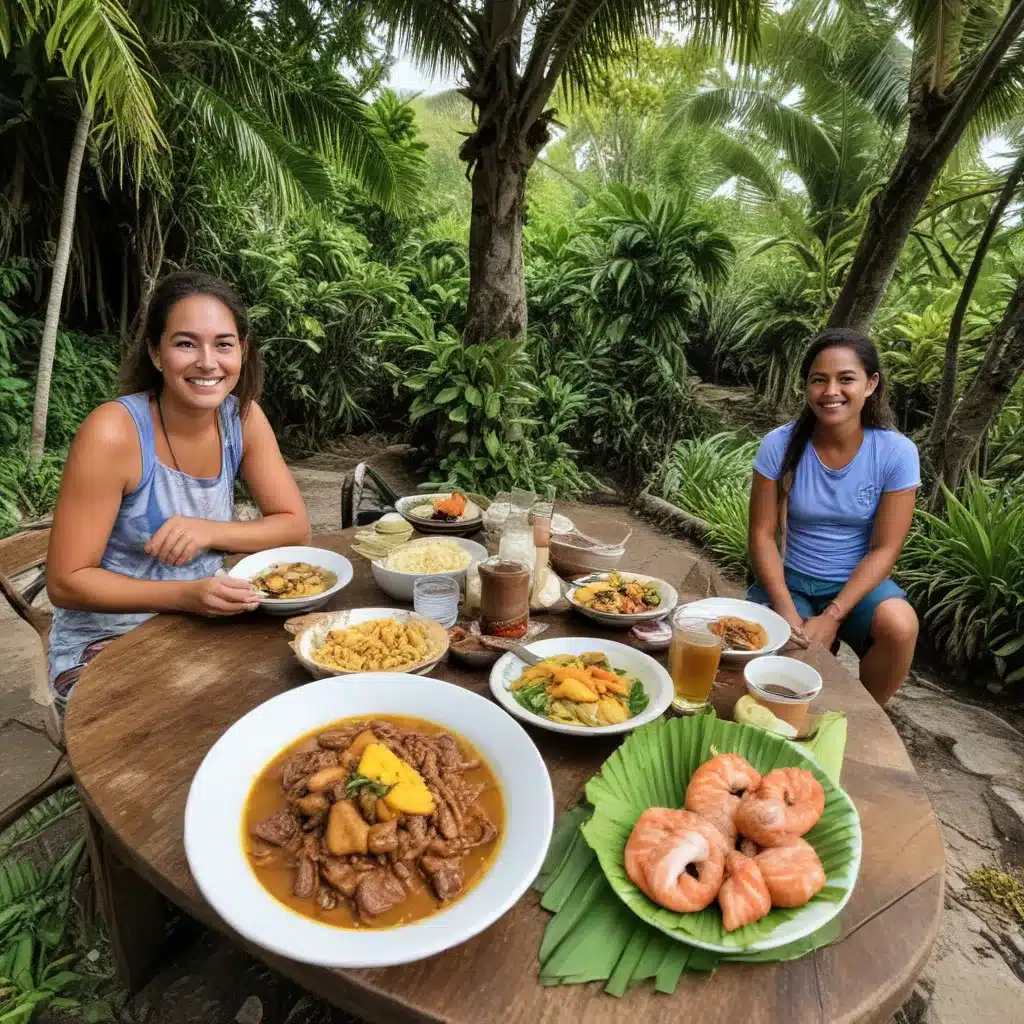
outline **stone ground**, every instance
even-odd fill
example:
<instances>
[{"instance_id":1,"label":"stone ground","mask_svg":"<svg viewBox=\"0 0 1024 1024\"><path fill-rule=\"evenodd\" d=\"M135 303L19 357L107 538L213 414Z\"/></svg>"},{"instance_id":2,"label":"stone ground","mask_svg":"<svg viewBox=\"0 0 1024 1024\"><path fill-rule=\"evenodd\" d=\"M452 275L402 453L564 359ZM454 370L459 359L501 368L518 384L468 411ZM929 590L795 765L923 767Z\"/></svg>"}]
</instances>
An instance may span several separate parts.
<instances>
[{"instance_id":1,"label":"stone ground","mask_svg":"<svg viewBox=\"0 0 1024 1024\"><path fill-rule=\"evenodd\" d=\"M947 853L946 911L933 953L912 997L890 1024L1010 1024L1024 1021L1024 932L1019 921L1005 915L969 887L966 873L975 868L997 865L1024 879L1024 734L1017 728L1022 718L1004 710L998 715L981 701L916 672L887 707L933 803L941 825ZM159 975L124 1008L122 1024L354 1024L353 1018L310 997L215 934L196 926L187 926ZM46 777L59 756L45 735L43 712L36 698L45 684L36 635L4 605L0 605L0 766L0 808ZM401 493L409 493L422 474L409 454L378 439L360 439L348 445L292 466L308 506L315 533L339 528L340 484L342 474L366 459ZM846 648L841 656L855 673L856 657ZM711 570L724 594L729 587ZM647 524L634 520L637 530L651 529ZM74 822L63 822L62 831L74 829ZM59 848L53 837L46 846Z\"/></svg>"}]
</instances>

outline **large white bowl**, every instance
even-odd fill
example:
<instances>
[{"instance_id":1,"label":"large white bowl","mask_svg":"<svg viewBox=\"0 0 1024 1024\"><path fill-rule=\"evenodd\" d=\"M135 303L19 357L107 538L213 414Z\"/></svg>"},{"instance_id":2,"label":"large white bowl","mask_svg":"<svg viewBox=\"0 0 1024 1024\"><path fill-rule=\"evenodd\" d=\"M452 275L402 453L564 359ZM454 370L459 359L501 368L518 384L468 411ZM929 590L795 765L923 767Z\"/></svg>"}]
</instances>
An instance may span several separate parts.
<instances>
[{"instance_id":1,"label":"large white bowl","mask_svg":"<svg viewBox=\"0 0 1024 1024\"><path fill-rule=\"evenodd\" d=\"M788 622L770 608L749 601L727 598L708 598L680 606L676 615L693 614L698 617L714 619L723 616L734 616L756 622L764 627L768 635L768 643L757 651L743 651L725 648L722 653L723 658L738 661L747 661L761 656L775 653L789 642L791 635L791 628Z\"/></svg>"},{"instance_id":2,"label":"large white bowl","mask_svg":"<svg viewBox=\"0 0 1024 1024\"><path fill-rule=\"evenodd\" d=\"M503 655L493 667L490 676L490 688L497 701L511 714L532 725L560 733L599 736L629 732L660 717L670 705L674 696L672 679L664 667L648 655L632 647L608 640L584 637L542 639L525 645L526 649L542 658L563 654L580 654L593 651L604 653L615 668L624 670L641 681L649 697L649 704L645 711L623 723L606 726L569 725L552 721L529 711L517 702L509 688L527 667L512 651Z\"/></svg>"},{"instance_id":3,"label":"large white bowl","mask_svg":"<svg viewBox=\"0 0 1024 1024\"><path fill-rule=\"evenodd\" d=\"M321 594L311 597L284 599L266 598L260 601L260 609L271 614L292 616L322 608L332 596L348 585L353 575L353 566L348 559L327 549L309 546L290 546L269 549L245 556L229 570L228 576L250 580L269 567L279 563L304 562L331 571L338 578L333 586Z\"/></svg>"},{"instance_id":4,"label":"large white bowl","mask_svg":"<svg viewBox=\"0 0 1024 1024\"><path fill-rule=\"evenodd\" d=\"M379 587L390 596L401 601L413 602L413 589L416 580L424 576L442 576L454 578L464 587L468 567L460 570L436 573L418 573L406 572L388 568L384 564L384 559L371 561L371 572ZM479 543L459 537L448 536L443 537L428 538L432 540L444 540L456 544L470 555L472 564L480 562L488 557L487 549ZM428 537L408 542L413 544L426 542Z\"/></svg>"},{"instance_id":5,"label":"large white bowl","mask_svg":"<svg viewBox=\"0 0 1024 1024\"><path fill-rule=\"evenodd\" d=\"M606 572L595 573L574 581L566 596L567 600L574 609L585 616L606 626L625 628L630 628L639 623L656 621L670 614L678 604L678 593L668 582L655 577L629 572L621 572L615 571L626 581L636 581L642 584L651 583L656 584L662 600L661 605L654 609L638 613L615 613L598 611L583 606L575 598L576 589L606 577L611 574Z\"/></svg>"},{"instance_id":6,"label":"large white bowl","mask_svg":"<svg viewBox=\"0 0 1024 1024\"><path fill-rule=\"evenodd\" d=\"M185 811L184 840L189 867L204 897L237 933L270 951L309 964L339 968L380 967L410 962L442 952L473 937L508 911L533 881L546 855L553 825L553 795L547 768L526 732L491 702L465 689L433 679L397 673L348 676L319 680L288 691L255 708L228 729L213 746L194 776ZM416 716L448 728L473 744L497 776L504 796L505 820L499 847L491 867L473 888L443 911L410 925L378 929L342 929L299 915L274 899L258 881L243 850L243 810L251 787L267 763L298 738L344 718L393 714Z\"/></svg>"}]
</instances>

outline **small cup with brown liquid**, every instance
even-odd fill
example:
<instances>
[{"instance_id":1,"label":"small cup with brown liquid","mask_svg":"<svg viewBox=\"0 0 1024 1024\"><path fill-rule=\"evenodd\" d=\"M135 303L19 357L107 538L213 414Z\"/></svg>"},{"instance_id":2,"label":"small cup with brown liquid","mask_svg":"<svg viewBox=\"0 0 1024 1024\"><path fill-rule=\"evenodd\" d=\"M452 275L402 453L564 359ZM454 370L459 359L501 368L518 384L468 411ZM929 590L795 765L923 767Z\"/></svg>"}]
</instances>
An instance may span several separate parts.
<instances>
[{"instance_id":1,"label":"small cup with brown liquid","mask_svg":"<svg viewBox=\"0 0 1024 1024\"><path fill-rule=\"evenodd\" d=\"M689 615L683 609L672 618L672 637L669 652L669 671L673 680L675 696L672 706L679 712L692 713L704 710L708 705L711 691L716 677L723 647L723 639L709 629L713 621Z\"/></svg>"},{"instance_id":2,"label":"small cup with brown liquid","mask_svg":"<svg viewBox=\"0 0 1024 1024\"><path fill-rule=\"evenodd\" d=\"M810 703L818 696L822 687L822 678L814 668L793 658L772 655L756 658L748 662L744 669L744 676L749 694L760 704L768 709L779 718L793 726L800 736L807 729Z\"/></svg>"}]
</instances>

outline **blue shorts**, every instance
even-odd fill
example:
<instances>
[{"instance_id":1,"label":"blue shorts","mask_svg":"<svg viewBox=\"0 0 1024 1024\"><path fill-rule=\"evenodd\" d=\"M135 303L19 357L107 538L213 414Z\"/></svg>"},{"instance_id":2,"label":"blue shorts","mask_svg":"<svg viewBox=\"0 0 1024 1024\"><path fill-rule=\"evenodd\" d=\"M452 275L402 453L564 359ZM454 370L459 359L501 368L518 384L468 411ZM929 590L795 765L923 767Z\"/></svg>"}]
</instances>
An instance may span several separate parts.
<instances>
[{"instance_id":1,"label":"blue shorts","mask_svg":"<svg viewBox=\"0 0 1024 1024\"><path fill-rule=\"evenodd\" d=\"M844 619L838 631L838 636L852 647L858 654L862 654L870 645L870 628L875 611L881 603L891 598L906 598L906 594L895 582L887 578L861 599ZM805 619L820 615L845 586L844 582L817 578L787 567L784 571L785 581L800 616ZM747 599L759 604L770 605L770 599L766 591L758 582L748 589Z\"/></svg>"}]
</instances>

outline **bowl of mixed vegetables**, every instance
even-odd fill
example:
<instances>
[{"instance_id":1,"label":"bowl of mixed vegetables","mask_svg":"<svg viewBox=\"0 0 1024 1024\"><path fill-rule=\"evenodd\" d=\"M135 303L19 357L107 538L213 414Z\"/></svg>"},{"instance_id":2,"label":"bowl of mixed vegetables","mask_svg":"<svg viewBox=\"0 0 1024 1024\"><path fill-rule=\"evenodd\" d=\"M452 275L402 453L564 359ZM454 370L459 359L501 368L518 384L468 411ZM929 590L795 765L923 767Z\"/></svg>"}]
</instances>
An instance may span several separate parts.
<instances>
[{"instance_id":1,"label":"bowl of mixed vegetables","mask_svg":"<svg viewBox=\"0 0 1024 1024\"><path fill-rule=\"evenodd\" d=\"M611 641L587 637L542 639L526 645L526 650L542 660L536 665L527 665L512 652L503 655L491 670L490 683L492 694L505 709L527 723L558 732L587 735L626 733L661 716L673 699L673 683L666 669L643 651Z\"/></svg>"},{"instance_id":2,"label":"bowl of mixed vegetables","mask_svg":"<svg viewBox=\"0 0 1024 1024\"><path fill-rule=\"evenodd\" d=\"M678 604L678 595L675 589L665 581L654 577L633 573L610 572L594 574L575 581L565 596L570 605L582 614L606 626L629 628L640 623L655 621L668 615Z\"/></svg>"}]
</instances>

